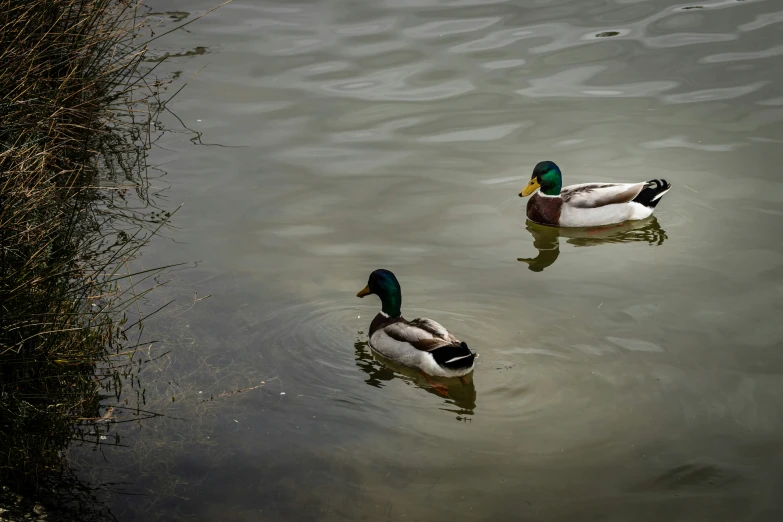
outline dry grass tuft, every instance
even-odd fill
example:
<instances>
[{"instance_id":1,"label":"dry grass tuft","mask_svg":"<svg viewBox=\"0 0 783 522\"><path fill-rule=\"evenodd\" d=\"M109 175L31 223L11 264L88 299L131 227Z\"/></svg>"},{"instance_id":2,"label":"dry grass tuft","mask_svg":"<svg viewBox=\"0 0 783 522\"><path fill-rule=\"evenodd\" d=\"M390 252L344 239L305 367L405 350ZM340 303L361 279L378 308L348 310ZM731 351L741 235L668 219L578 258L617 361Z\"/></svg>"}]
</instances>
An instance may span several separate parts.
<instances>
[{"instance_id":1,"label":"dry grass tuft","mask_svg":"<svg viewBox=\"0 0 783 522\"><path fill-rule=\"evenodd\" d=\"M130 275L126 265L169 216L161 212L150 219L152 201L145 157L155 135L152 123L162 107L158 95L164 86L139 68L147 48L137 46L145 24L138 5L126 0L0 0L0 246L0 482L35 486L51 472L62 469L65 448L72 439L106 441L105 397L119 397L124 383L133 383L141 361L137 336L129 340L129 332L139 333L140 324L128 324L125 311L140 298L136 285L156 272ZM143 416L143 390L138 389L136 405L116 404L114 408L131 408Z\"/></svg>"}]
</instances>

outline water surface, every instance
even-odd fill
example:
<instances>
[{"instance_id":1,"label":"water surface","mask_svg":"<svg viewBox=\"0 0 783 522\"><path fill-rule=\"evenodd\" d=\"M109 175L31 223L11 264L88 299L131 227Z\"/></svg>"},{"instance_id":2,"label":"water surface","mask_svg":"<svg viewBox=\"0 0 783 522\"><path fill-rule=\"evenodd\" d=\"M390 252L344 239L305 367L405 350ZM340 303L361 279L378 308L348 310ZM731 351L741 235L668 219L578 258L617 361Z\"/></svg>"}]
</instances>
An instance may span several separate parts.
<instances>
[{"instance_id":1,"label":"water surface","mask_svg":"<svg viewBox=\"0 0 783 522\"><path fill-rule=\"evenodd\" d=\"M186 203L173 220L179 228L151 246L145 264L198 260L198 267L177 273L160 298L179 297L179 308L151 327L172 352L145 383L171 418L121 428L129 448L79 456L85 476L126 483L113 508L119 520L548 520L652 521L777 520L782 517L783 325L779 319L783 294L781 145L783 138L783 6L773 0L678 3L667 0L564 0L517 3L488 0L236 1L160 41L161 73L192 79L170 106L208 145L196 146L187 134L167 134L152 158L166 170L171 204ZM364 342L378 299L355 299L373 268L393 269L402 283L404 315L434 317L480 354L472 382L441 398L422 378L376 361ZM649 221L592 234L550 230L525 223L524 202L517 196L538 160L556 160L568 183L666 178L675 185ZM215 5L207 0L155 0L163 25L191 19ZM201 401L264 381L262 388ZM213 297L190 306L194 292Z\"/></svg>"}]
</instances>

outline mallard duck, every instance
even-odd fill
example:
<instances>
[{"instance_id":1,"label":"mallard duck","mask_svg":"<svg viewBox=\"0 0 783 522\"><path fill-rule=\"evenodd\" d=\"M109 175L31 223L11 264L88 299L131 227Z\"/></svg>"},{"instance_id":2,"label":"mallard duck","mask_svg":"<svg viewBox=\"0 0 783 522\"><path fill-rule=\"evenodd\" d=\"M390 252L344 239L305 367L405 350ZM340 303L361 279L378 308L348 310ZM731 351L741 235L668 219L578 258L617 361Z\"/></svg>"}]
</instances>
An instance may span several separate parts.
<instances>
[{"instance_id":1,"label":"mallard duck","mask_svg":"<svg viewBox=\"0 0 783 522\"><path fill-rule=\"evenodd\" d=\"M374 293L381 299L382 309L374 318L369 328L369 343L371 348L385 357L405 366L417 369L426 376L449 377L462 377L470 373L474 368L474 360L476 356L468 347L466 343L461 342L448 332L443 326L431 319L420 318L409 321L401 317L401 286L392 271L377 269L370 274L367 286L356 294L361 298Z\"/></svg>"},{"instance_id":2,"label":"mallard duck","mask_svg":"<svg viewBox=\"0 0 783 522\"><path fill-rule=\"evenodd\" d=\"M664 194L671 189L671 185L661 178L633 184L623 183L591 183L579 184L562 187L562 176L559 167L552 161L542 161L537 164L529 182L520 193L520 198L533 194L527 204L526 215L533 222L545 225L565 227L591 227L608 225L647 218L651 215Z\"/></svg>"}]
</instances>

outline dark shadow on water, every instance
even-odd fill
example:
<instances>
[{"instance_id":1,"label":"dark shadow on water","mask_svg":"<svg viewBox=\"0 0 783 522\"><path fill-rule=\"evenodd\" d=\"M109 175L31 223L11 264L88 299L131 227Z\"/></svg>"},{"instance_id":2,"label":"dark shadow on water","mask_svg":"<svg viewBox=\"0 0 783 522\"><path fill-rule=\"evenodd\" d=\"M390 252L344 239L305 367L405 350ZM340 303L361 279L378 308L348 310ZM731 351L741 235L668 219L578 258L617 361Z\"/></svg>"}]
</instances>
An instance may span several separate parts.
<instances>
[{"instance_id":1,"label":"dark shadow on water","mask_svg":"<svg viewBox=\"0 0 783 522\"><path fill-rule=\"evenodd\" d=\"M368 385L381 389L385 383L396 378L413 385L443 400L445 405L439 409L456 414L457 421L470 421L470 416L474 415L477 394L473 380L473 374L466 376L464 385L458 378L440 378L430 377L431 380L448 387L448 397L442 396L432 387L425 377L415 370L401 365L379 354L370 348L367 341L358 341L354 344L355 350L355 361L358 368L369 376L365 381Z\"/></svg>"},{"instance_id":2,"label":"dark shadow on water","mask_svg":"<svg viewBox=\"0 0 783 522\"><path fill-rule=\"evenodd\" d=\"M631 491L638 492L684 490L707 490L731 486L742 480L741 476L733 470L712 463L694 462L689 462L671 468L660 473L657 477L643 482L633 487Z\"/></svg>"},{"instance_id":3,"label":"dark shadow on water","mask_svg":"<svg viewBox=\"0 0 783 522\"><path fill-rule=\"evenodd\" d=\"M577 247L585 247L620 243L645 242L652 246L661 245L667 238L666 232L662 229L654 216L645 220L635 221L603 227L587 228L562 228L539 225L528 220L526 224L526 228L534 238L533 246L538 250L538 255L534 258L518 258L518 261L526 263L531 271L540 272L555 263L560 254L560 237L566 238L567 243Z\"/></svg>"},{"instance_id":4,"label":"dark shadow on water","mask_svg":"<svg viewBox=\"0 0 783 522\"><path fill-rule=\"evenodd\" d=\"M110 510L112 491L123 484L116 483L90 484L78 478L72 470L66 468L61 472L45 477L39 485L39 489L34 496L18 491L0 484L0 521L9 520L29 520L71 522L103 522L118 521ZM41 494L45 490L47 494Z\"/></svg>"}]
</instances>

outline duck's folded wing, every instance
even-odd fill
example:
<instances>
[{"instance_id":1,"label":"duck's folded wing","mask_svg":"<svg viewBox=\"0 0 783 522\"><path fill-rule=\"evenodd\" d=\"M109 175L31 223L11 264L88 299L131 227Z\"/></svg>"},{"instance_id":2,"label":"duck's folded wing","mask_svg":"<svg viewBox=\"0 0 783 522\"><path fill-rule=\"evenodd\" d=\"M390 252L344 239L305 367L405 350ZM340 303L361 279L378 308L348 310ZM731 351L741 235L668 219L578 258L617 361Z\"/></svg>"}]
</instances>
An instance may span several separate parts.
<instances>
[{"instance_id":1,"label":"duck's folded wing","mask_svg":"<svg viewBox=\"0 0 783 522\"><path fill-rule=\"evenodd\" d=\"M429 352L437 364L443 367L457 370L471 367L476 356L465 343L459 341L451 335L437 322L427 319L418 319L410 322L401 322L390 324L383 329L384 333L394 340L406 343L419 350ZM436 337L435 333L446 336L448 338Z\"/></svg>"},{"instance_id":2,"label":"duck's folded wing","mask_svg":"<svg viewBox=\"0 0 783 522\"><path fill-rule=\"evenodd\" d=\"M434 337L440 338L452 342L459 342L456 338L447 331L445 327L433 320L426 318L418 318L410 321L410 325L428 332Z\"/></svg>"},{"instance_id":3,"label":"duck's folded wing","mask_svg":"<svg viewBox=\"0 0 783 522\"><path fill-rule=\"evenodd\" d=\"M627 203L631 201L645 188L646 182L634 183L636 184L614 183L592 183L573 185L563 188L561 192L561 197L564 203L577 208L596 208L608 205L615 204Z\"/></svg>"},{"instance_id":4,"label":"duck's folded wing","mask_svg":"<svg viewBox=\"0 0 783 522\"><path fill-rule=\"evenodd\" d=\"M428 320L423 324L421 318L410 322L399 322L388 325L383 330L386 335L397 341L407 343L422 351L432 351L444 346L460 343L452 336L440 325L434 321ZM445 334L446 338L440 337Z\"/></svg>"}]
</instances>

